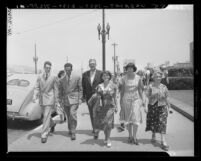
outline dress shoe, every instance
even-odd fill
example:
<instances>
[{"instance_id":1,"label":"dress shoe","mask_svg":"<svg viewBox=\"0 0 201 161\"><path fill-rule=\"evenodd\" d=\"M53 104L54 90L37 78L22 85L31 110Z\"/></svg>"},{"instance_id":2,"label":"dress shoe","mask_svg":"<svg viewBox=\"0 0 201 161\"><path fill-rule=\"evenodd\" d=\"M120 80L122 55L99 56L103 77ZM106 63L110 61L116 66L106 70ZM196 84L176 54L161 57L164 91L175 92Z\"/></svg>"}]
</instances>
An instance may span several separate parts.
<instances>
[{"instance_id":1,"label":"dress shoe","mask_svg":"<svg viewBox=\"0 0 201 161\"><path fill-rule=\"evenodd\" d=\"M71 140L76 140L76 135L74 134L71 135Z\"/></svg>"},{"instance_id":2,"label":"dress shoe","mask_svg":"<svg viewBox=\"0 0 201 161\"><path fill-rule=\"evenodd\" d=\"M41 138L41 143L46 143L47 142L47 138Z\"/></svg>"},{"instance_id":3,"label":"dress shoe","mask_svg":"<svg viewBox=\"0 0 201 161\"><path fill-rule=\"evenodd\" d=\"M97 140L98 138L99 133L97 132L95 132L94 135L94 139Z\"/></svg>"}]
</instances>

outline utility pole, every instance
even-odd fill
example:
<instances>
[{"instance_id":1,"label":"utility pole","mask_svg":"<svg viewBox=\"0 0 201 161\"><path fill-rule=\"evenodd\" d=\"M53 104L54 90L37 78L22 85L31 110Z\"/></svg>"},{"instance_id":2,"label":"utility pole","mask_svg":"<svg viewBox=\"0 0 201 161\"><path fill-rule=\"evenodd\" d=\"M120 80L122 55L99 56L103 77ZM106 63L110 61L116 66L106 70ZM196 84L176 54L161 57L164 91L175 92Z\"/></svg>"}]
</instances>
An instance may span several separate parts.
<instances>
[{"instance_id":1,"label":"utility pole","mask_svg":"<svg viewBox=\"0 0 201 161\"><path fill-rule=\"evenodd\" d=\"M116 56L115 49L116 45L119 45L115 43L111 45L115 46L114 47L114 58L113 56L114 64L114 75L116 75Z\"/></svg>"},{"instance_id":2,"label":"utility pole","mask_svg":"<svg viewBox=\"0 0 201 161\"><path fill-rule=\"evenodd\" d=\"M103 63L103 72L105 69L105 47L106 39L106 35L108 35L108 41L109 39L109 35L110 27L109 23L107 23L106 30L105 29L105 13L103 8L102 17L102 21L103 19L102 26L102 32L101 29L101 25L99 24L97 28L98 30L99 38L100 40L100 35L102 35L102 58L103 60L102 59Z\"/></svg>"},{"instance_id":3,"label":"utility pole","mask_svg":"<svg viewBox=\"0 0 201 161\"><path fill-rule=\"evenodd\" d=\"M35 63L35 74L37 74L37 65L38 57L36 55L36 43L35 46L35 57L34 55L33 60Z\"/></svg>"}]
</instances>

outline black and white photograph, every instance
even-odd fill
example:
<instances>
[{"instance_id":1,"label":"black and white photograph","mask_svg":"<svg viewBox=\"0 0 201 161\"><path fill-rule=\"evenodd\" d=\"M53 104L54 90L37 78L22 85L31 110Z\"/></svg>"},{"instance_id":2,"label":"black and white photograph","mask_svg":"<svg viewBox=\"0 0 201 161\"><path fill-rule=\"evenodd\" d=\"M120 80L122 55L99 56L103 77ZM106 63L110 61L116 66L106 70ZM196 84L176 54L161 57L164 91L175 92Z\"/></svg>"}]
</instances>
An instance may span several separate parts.
<instances>
[{"instance_id":1,"label":"black and white photograph","mask_svg":"<svg viewBox=\"0 0 201 161\"><path fill-rule=\"evenodd\" d=\"M194 4L170 4L163 8L87 8L31 9L21 5L17 8L7 8L7 40L6 44L7 54L7 140L8 153L13 152L154 152L163 152L172 157L183 156L195 156L194 123Z\"/></svg>"}]
</instances>

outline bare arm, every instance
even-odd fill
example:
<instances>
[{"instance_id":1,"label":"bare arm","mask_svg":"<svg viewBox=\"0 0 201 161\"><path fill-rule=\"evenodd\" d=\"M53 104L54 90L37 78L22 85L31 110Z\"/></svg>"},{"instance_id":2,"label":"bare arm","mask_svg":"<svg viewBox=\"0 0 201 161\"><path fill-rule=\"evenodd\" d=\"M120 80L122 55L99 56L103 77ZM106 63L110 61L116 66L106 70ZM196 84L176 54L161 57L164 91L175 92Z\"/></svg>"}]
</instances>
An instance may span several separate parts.
<instances>
[{"instance_id":1,"label":"bare arm","mask_svg":"<svg viewBox=\"0 0 201 161\"><path fill-rule=\"evenodd\" d=\"M142 101L143 103L144 101L144 99L142 94L143 90L143 86L142 79L139 79L138 86L138 92L140 97Z\"/></svg>"}]
</instances>

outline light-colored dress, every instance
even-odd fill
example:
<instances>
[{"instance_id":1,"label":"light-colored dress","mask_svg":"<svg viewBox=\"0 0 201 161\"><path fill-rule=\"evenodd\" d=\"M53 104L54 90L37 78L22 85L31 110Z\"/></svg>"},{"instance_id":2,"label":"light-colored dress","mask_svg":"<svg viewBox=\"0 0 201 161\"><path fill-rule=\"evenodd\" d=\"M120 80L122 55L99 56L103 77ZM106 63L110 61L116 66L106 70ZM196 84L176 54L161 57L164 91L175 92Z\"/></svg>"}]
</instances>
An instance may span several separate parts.
<instances>
[{"instance_id":1,"label":"light-colored dress","mask_svg":"<svg viewBox=\"0 0 201 161\"><path fill-rule=\"evenodd\" d=\"M128 80L127 76L122 77L122 78L119 84L120 87L119 87L121 94L121 98L120 102L121 106L120 117L120 122L122 122L126 124L133 123L139 125L141 122L142 124L142 115L141 113L142 101L139 95L138 88L142 88L142 83L140 77L137 75L136 74L133 80Z\"/></svg>"}]
</instances>

